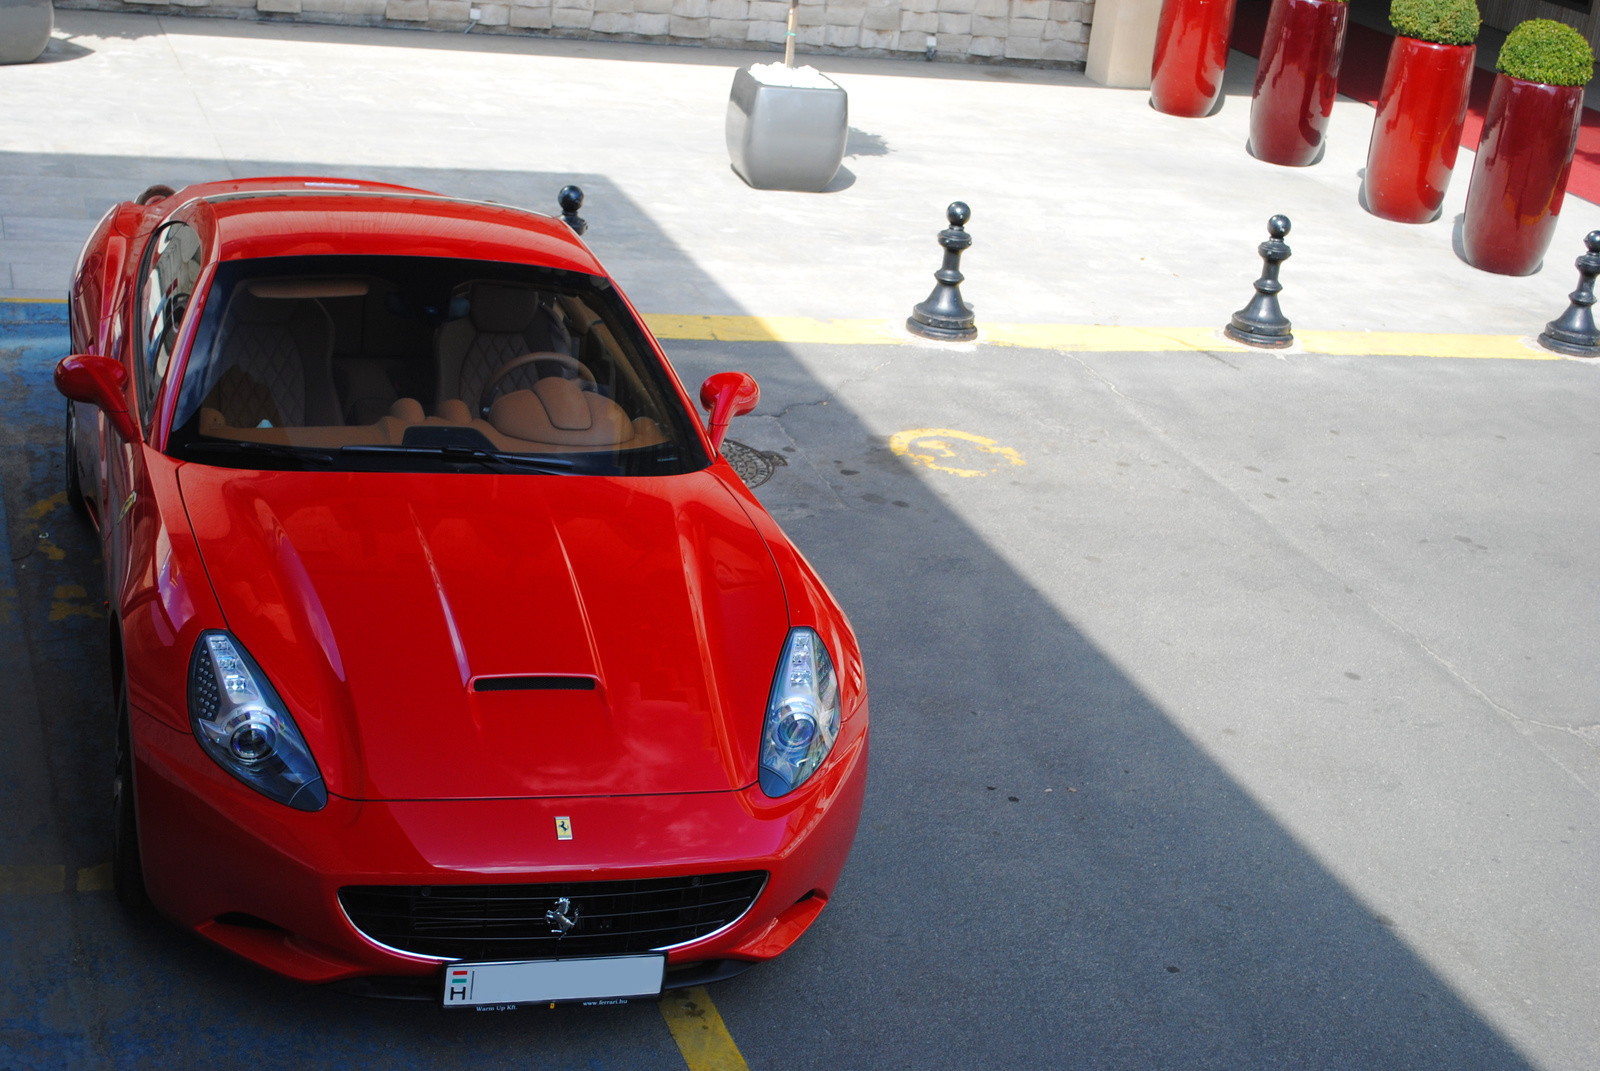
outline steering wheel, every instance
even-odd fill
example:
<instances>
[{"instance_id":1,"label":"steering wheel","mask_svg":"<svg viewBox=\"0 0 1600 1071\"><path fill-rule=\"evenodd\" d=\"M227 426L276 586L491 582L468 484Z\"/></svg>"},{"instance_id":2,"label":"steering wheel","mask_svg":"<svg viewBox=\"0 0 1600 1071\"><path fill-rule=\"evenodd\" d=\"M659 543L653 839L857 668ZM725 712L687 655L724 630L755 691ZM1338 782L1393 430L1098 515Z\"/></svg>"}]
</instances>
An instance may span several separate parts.
<instances>
[{"instance_id":1,"label":"steering wheel","mask_svg":"<svg viewBox=\"0 0 1600 1071\"><path fill-rule=\"evenodd\" d=\"M513 371L523 366L534 363L555 363L574 369L578 374L581 389L596 390L598 385L592 371L576 359L568 355L551 351L542 351L523 354L509 360L497 368L486 383L479 397L479 412L484 415L489 409L497 387Z\"/></svg>"}]
</instances>

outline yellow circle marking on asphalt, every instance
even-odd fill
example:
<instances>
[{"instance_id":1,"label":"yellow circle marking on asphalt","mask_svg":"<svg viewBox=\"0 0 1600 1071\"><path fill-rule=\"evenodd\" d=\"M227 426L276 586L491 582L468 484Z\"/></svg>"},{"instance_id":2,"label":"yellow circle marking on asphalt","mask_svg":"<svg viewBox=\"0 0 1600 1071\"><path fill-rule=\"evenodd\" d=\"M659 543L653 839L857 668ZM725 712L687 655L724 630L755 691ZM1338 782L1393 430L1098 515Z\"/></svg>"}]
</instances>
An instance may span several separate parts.
<instances>
[{"instance_id":1,"label":"yellow circle marking on asphalt","mask_svg":"<svg viewBox=\"0 0 1600 1071\"><path fill-rule=\"evenodd\" d=\"M1027 464L1018 452L984 436L948 428L921 428L904 430L891 438L890 447L895 454L932 469L962 477L981 477L1004 469L1006 465L1019 466ZM985 467L966 467L980 464Z\"/></svg>"}]
</instances>

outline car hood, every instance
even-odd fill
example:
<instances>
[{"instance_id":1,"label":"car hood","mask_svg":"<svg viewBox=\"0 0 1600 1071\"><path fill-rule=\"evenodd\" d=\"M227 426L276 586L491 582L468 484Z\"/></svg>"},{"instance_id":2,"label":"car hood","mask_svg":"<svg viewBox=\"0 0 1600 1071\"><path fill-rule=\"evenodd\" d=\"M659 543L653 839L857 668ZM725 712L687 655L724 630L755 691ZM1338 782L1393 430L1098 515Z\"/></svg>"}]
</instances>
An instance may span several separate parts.
<instances>
[{"instance_id":1,"label":"car hood","mask_svg":"<svg viewBox=\"0 0 1600 1071\"><path fill-rule=\"evenodd\" d=\"M333 793L359 799L424 799L706 792L745 787L756 779L761 723L788 619L782 584L765 543L734 498L711 473L643 478L476 474L264 473L187 464L179 472L184 502L228 627L262 667L300 725Z\"/></svg>"}]
</instances>

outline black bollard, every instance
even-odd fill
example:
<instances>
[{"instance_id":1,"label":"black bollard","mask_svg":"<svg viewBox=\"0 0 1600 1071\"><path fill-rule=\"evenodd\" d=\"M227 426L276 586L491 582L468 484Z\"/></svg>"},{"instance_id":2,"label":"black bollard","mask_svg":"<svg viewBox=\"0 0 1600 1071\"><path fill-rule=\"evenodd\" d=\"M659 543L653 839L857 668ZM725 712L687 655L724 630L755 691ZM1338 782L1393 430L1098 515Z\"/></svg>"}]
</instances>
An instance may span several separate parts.
<instances>
[{"instance_id":1,"label":"black bollard","mask_svg":"<svg viewBox=\"0 0 1600 1071\"><path fill-rule=\"evenodd\" d=\"M1283 287L1278 277L1280 264L1291 256L1291 249L1282 239L1290 232L1291 222L1286 216L1279 214L1268 220L1269 240L1260 244L1258 251L1264 262L1263 275L1253 284L1257 294L1246 307L1234 313L1230 323L1224 327L1224 334L1235 341L1260 348L1286 348L1294 343L1290 322L1283 314L1277 296Z\"/></svg>"},{"instance_id":2,"label":"black bollard","mask_svg":"<svg viewBox=\"0 0 1600 1071\"><path fill-rule=\"evenodd\" d=\"M1592 308L1596 301L1594 290L1596 278L1600 273L1600 229L1589 233L1584 239L1587 252L1576 259L1575 264L1580 274L1578 288L1570 294L1570 305L1562 316L1548 324L1537 340L1545 348L1565 355L1581 357L1600 357L1600 330L1596 326Z\"/></svg>"},{"instance_id":3,"label":"black bollard","mask_svg":"<svg viewBox=\"0 0 1600 1071\"><path fill-rule=\"evenodd\" d=\"M913 333L932 339L954 341L967 341L978 337L972 310L962 299L958 285L965 279L959 268L960 254L971 245L972 239L963 226L970 218L970 207L958 200L947 207L947 217L950 227L938 233L938 240L945 251L941 268L935 274L937 283L927 300L915 306L905 326Z\"/></svg>"},{"instance_id":4,"label":"black bollard","mask_svg":"<svg viewBox=\"0 0 1600 1071\"><path fill-rule=\"evenodd\" d=\"M562 211L562 220L580 237L586 232L587 224L577 213L584 201L584 194L580 187L573 185L566 185L558 192L558 203Z\"/></svg>"}]
</instances>

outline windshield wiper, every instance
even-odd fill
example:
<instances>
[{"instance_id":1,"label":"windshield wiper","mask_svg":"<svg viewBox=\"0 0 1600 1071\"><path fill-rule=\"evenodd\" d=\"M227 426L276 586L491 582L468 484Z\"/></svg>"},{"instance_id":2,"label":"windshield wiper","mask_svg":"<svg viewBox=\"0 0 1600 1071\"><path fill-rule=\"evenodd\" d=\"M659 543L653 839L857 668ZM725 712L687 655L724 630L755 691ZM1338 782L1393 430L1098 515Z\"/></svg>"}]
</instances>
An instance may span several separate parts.
<instances>
[{"instance_id":1,"label":"windshield wiper","mask_svg":"<svg viewBox=\"0 0 1600 1071\"><path fill-rule=\"evenodd\" d=\"M542 457L456 446L432 447L375 444L345 446L340 449L341 455L402 456L437 459L446 463L477 463L492 470L503 464L550 474L569 474L576 470L576 461L562 458Z\"/></svg>"},{"instance_id":2,"label":"windshield wiper","mask_svg":"<svg viewBox=\"0 0 1600 1071\"><path fill-rule=\"evenodd\" d=\"M240 453L267 456L304 463L311 462L332 466L334 458L331 454L318 450L281 444L239 440L207 440L188 442L181 447L185 453Z\"/></svg>"}]
</instances>

